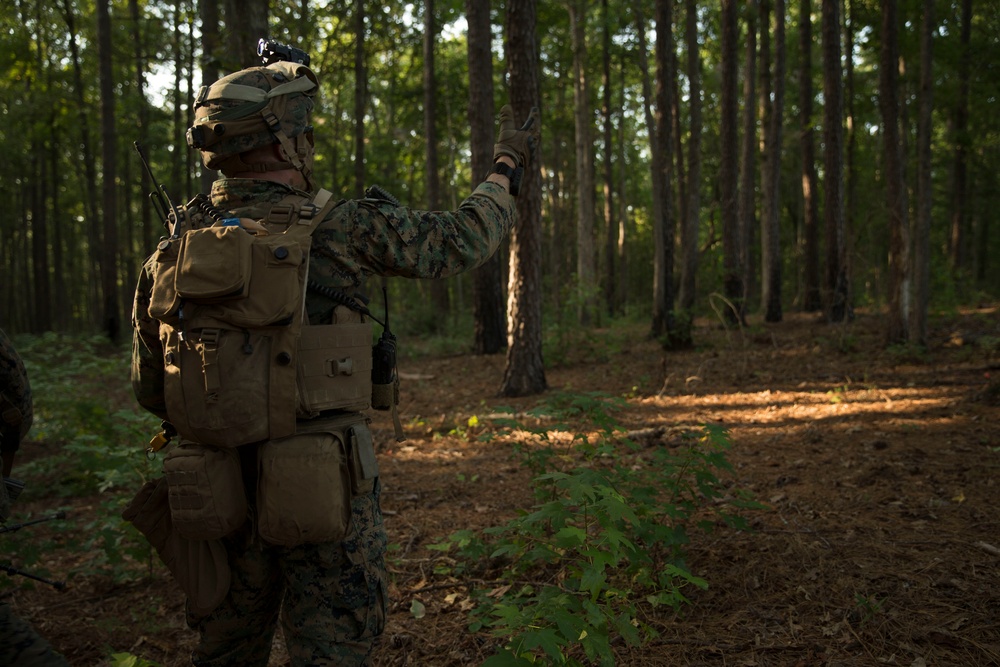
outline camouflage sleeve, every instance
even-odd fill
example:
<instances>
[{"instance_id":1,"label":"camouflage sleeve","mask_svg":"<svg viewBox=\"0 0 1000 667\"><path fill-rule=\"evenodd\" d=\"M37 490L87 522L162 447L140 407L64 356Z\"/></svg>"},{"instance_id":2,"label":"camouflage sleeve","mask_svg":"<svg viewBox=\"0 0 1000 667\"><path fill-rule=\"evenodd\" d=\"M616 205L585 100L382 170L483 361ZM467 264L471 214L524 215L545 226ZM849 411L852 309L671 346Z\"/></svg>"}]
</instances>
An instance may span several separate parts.
<instances>
[{"instance_id":1,"label":"camouflage sleeve","mask_svg":"<svg viewBox=\"0 0 1000 667\"><path fill-rule=\"evenodd\" d=\"M164 376L162 344L159 335L159 323L148 314L148 310L153 282L150 258L142 267L135 293L132 317L132 323L134 332L131 371L131 379L133 391L140 405L161 419L167 419L163 385Z\"/></svg>"},{"instance_id":2,"label":"camouflage sleeve","mask_svg":"<svg viewBox=\"0 0 1000 667\"><path fill-rule=\"evenodd\" d=\"M0 448L4 451L16 451L21 441L29 431L33 420L33 407L31 390L24 364L7 335L0 329Z\"/></svg>"},{"instance_id":3,"label":"camouflage sleeve","mask_svg":"<svg viewBox=\"0 0 1000 667\"><path fill-rule=\"evenodd\" d=\"M455 211L441 212L420 211L394 205L381 199L366 199L348 202L335 208L314 234L313 253L321 259L313 269L338 284L357 284L370 274L412 278L444 278L475 268L492 256L512 226L516 215L515 200L501 186L484 182Z\"/></svg>"}]
</instances>

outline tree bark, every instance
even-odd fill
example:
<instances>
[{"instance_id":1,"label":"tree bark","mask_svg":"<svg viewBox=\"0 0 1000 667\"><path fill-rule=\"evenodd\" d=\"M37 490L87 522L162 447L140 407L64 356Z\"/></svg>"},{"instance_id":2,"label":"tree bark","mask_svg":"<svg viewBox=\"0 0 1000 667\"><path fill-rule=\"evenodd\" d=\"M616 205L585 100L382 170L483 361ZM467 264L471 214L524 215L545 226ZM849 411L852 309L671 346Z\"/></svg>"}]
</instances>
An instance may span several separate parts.
<instances>
[{"instance_id":1,"label":"tree bark","mask_svg":"<svg viewBox=\"0 0 1000 667\"><path fill-rule=\"evenodd\" d=\"M951 197L951 214L949 240L949 261L954 274L965 268L966 263L968 218L967 196L968 150L970 142L968 131L969 115L970 65L971 61L970 50L972 11L972 0L962 0L959 62L958 69L959 89L953 112L953 141L955 148Z\"/></svg>"},{"instance_id":2,"label":"tree bark","mask_svg":"<svg viewBox=\"0 0 1000 667\"><path fill-rule=\"evenodd\" d=\"M779 322L783 319L781 284L782 278L782 262L780 240L780 184L785 71L785 0L774 0L774 74L771 78L773 91L771 96L769 122L765 135L766 153L765 170L763 180L763 206L761 243L762 289L762 303L765 311L764 318L766 322ZM769 28L765 24L763 32Z\"/></svg>"},{"instance_id":3,"label":"tree bark","mask_svg":"<svg viewBox=\"0 0 1000 667\"><path fill-rule=\"evenodd\" d=\"M437 34L434 0L425 0L424 6L423 65L423 75L426 195L428 210L436 211L441 209L441 200L438 149L438 135L436 122L437 110L437 92L435 56L435 42ZM434 331L441 332L447 328L450 311L449 280L432 280L430 286L432 307L435 315L432 320Z\"/></svg>"},{"instance_id":4,"label":"tree bark","mask_svg":"<svg viewBox=\"0 0 1000 667\"><path fill-rule=\"evenodd\" d=\"M741 268L742 241L737 206L738 191L737 116L737 15L736 0L721 0L722 21L721 34L721 66L720 143L719 192L722 227L723 259L723 293L729 305L725 311L727 321L734 324L743 320L744 283Z\"/></svg>"},{"instance_id":5,"label":"tree bark","mask_svg":"<svg viewBox=\"0 0 1000 667\"><path fill-rule=\"evenodd\" d=\"M909 323L908 338L910 343L922 346L927 344L927 318L930 296L930 236L933 194L931 152L933 99L932 56L934 25L933 0L923 0L923 23L921 35L921 53L918 131L918 169L917 208L913 236L913 249L910 273L913 279L912 300Z\"/></svg>"},{"instance_id":6,"label":"tree bark","mask_svg":"<svg viewBox=\"0 0 1000 667\"><path fill-rule=\"evenodd\" d=\"M687 149L688 171L687 203L680 231L681 266L678 304L686 319L690 321L696 297L696 279L699 255L698 250L699 231L702 154L701 142L702 136L701 66L696 0L686 0L686 26L687 72L690 98L688 151Z\"/></svg>"},{"instance_id":7,"label":"tree bark","mask_svg":"<svg viewBox=\"0 0 1000 667\"><path fill-rule=\"evenodd\" d=\"M256 47L260 38L269 36L268 15L268 0L226 0L226 25L228 37L227 44L227 54L230 61L231 69L241 69L260 65ZM231 66L238 63L236 67Z\"/></svg>"},{"instance_id":8,"label":"tree bark","mask_svg":"<svg viewBox=\"0 0 1000 667\"><path fill-rule=\"evenodd\" d=\"M615 217L614 196L614 176L612 156L615 149L613 142L611 58L611 20L608 0L602 0L602 59L603 68L602 85L603 93L602 108L603 130L603 192L605 235L604 295L606 312L613 317L621 312L621 304L617 299L617 283L616 260L618 233Z\"/></svg>"},{"instance_id":9,"label":"tree bark","mask_svg":"<svg viewBox=\"0 0 1000 667\"><path fill-rule=\"evenodd\" d=\"M840 322L849 316L849 290L843 203L843 107L841 53L840 0L822 0L822 37L824 84L824 221L827 253L826 288L828 296L827 311L829 321Z\"/></svg>"},{"instance_id":10,"label":"tree bark","mask_svg":"<svg viewBox=\"0 0 1000 667\"><path fill-rule=\"evenodd\" d=\"M739 164L740 178L738 193L739 202L738 217L739 249L738 265L743 293L739 305L739 317L743 322L749 307L750 296L753 292L756 281L755 242L757 227L757 180L761 159L757 120L761 106L757 97L757 62L763 59L763 53L758 55L757 37L760 14L760 0L747 0L747 29L743 85L743 118L741 156Z\"/></svg>"},{"instance_id":11,"label":"tree bark","mask_svg":"<svg viewBox=\"0 0 1000 667\"><path fill-rule=\"evenodd\" d=\"M354 0L354 34L355 38L354 65L355 80L354 99L355 133L354 183L355 197L360 198L364 196L365 182L365 148L364 144L365 132L365 110L367 106L367 68L365 54L365 0Z\"/></svg>"},{"instance_id":12,"label":"tree bark","mask_svg":"<svg viewBox=\"0 0 1000 667\"><path fill-rule=\"evenodd\" d=\"M99 67L99 84L101 96L102 158L102 225L100 279L103 297L103 327L111 342L118 343L120 335L120 319L118 293L118 273L117 269L118 241L116 197L117 173L117 135L115 123L115 109L114 82L112 73L111 24L108 0L97 0L97 32Z\"/></svg>"},{"instance_id":13,"label":"tree bark","mask_svg":"<svg viewBox=\"0 0 1000 667\"><path fill-rule=\"evenodd\" d=\"M814 312L822 308L820 284L819 240L818 236L819 218L819 198L815 148L815 123L813 118L814 98L812 76L812 0L800 0L799 44L800 48L799 90L800 96L800 136L802 211L802 232L799 240L801 268L801 297L803 311Z\"/></svg>"},{"instance_id":14,"label":"tree bark","mask_svg":"<svg viewBox=\"0 0 1000 667\"><path fill-rule=\"evenodd\" d=\"M586 30L586 9L581 0L572 0L569 5L569 12L573 49L575 144L578 214L577 223L577 277L578 321L583 327L593 323L595 312L596 282L594 220L593 149L591 119L586 65L587 61Z\"/></svg>"},{"instance_id":15,"label":"tree bark","mask_svg":"<svg viewBox=\"0 0 1000 667\"><path fill-rule=\"evenodd\" d=\"M492 40L489 0L465 0L468 26L468 60L470 87L470 96L468 112L472 158L471 183L478 183L491 168L493 160L493 143L495 128ZM496 354L506 346L505 318L503 300L501 260L503 253L499 251L473 273L473 302L474 334L473 348L476 354Z\"/></svg>"},{"instance_id":16,"label":"tree bark","mask_svg":"<svg viewBox=\"0 0 1000 667\"><path fill-rule=\"evenodd\" d=\"M522 396L540 393L547 388L542 357L541 296L541 146L533 159L526 167L517 204L517 220L511 233L510 272L508 303L508 347L504 375L499 392L501 396ZM539 84L539 52L536 32L537 18L536 0L509 0L507 7L507 42L505 51L508 55L511 103L516 119L526 118L533 107L541 107Z\"/></svg>"},{"instance_id":17,"label":"tree bark","mask_svg":"<svg viewBox=\"0 0 1000 667\"><path fill-rule=\"evenodd\" d=\"M887 205L889 220L889 254L888 299L889 311L887 319L886 342L890 344L906 341L908 337L908 295L910 284L908 253L908 218L904 178L904 163L899 126L898 78L898 25L896 0L884 0L882 4L882 45L881 50L879 103L883 120Z\"/></svg>"},{"instance_id":18,"label":"tree bark","mask_svg":"<svg viewBox=\"0 0 1000 667\"><path fill-rule=\"evenodd\" d=\"M219 32L219 13L218 0L198 0L201 23L201 73L202 85L212 85L219 77L220 49ZM218 176L218 172L200 165L200 192L210 192L213 183Z\"/></svg>"}]
</instances>

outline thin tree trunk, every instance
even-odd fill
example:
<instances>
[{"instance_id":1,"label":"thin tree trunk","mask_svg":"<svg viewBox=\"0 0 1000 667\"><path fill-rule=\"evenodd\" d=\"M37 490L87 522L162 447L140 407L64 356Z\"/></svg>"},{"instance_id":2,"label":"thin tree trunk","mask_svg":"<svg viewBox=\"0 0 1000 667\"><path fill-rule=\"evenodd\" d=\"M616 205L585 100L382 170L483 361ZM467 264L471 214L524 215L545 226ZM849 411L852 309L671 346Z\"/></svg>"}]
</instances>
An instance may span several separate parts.
<instances>
[{"instance_id":1,"label":"thin tree trunk","mask_svg":"<svg viewBox=\"0 0 1000 667\"><path fill-rule=\"evenodd\" d=\"M744 283L741 268L742 240L737 205L738 193L737 110L737 13L736 0L721 0L722 21L721 36L721 70L720 138L719 198L722 223L723 265L723 293L730 306L725 311L727 320L732 324L743 320Z\"/></svg>"},{"instance_id":2,"label":"thin tree trunk","mask_svg":"<svg viewBox=\"0 0 1000 667\"><path fill-rule=\"evenodd\" d=\"M968 134L969 108L970 48L972 13L972 0L962 0L962 9L959 64L958 68L959 90L953 113L953 142L955 147L951 199L951 219L949 241L949 261L954 274L965 268L966 260L966 240L968 225L967 203L968 187L967 180L968 148L971 140Z\"/></svg>"},{"instance_id":3,"label":"thin tree trunk","mask_svg":"<svg viewBox=\"0 0 1000 667\"><path fill-rule=\"evenodd\" d=\"M912 300L909 323L908 338L910 343L923 346L927 344L927 314L930 296L930 234L932 210L932 165L931 148L933 97L932 58L934 23L933 0L923 0L923 29L921 33L921 60L918 129L918 183L917 196L918 202L913 235L913 247L911 273L913 279Z\"/></svg>"},{"instance_id":4,"label":"thin tree trunk","mask_svg":"<svg viewBox=\"0 0 1000 667\"><path fill-rule=\"evenodd\" d=\"M819 240L818 236L819 218L819 198L815 148L815 123L813 117L814 99L812 75L812 0L800 0L800 29L799 33L800 59L799 82L800 106L801 187L803 206L802 234L800 238L801 284L802 309L807 312L815 312L822 308L820 284Z\"/></svg>"},{"instance_id":5,"label":"thin tree trunk","mask_svg":"<svg viewBox=\"0 0 1000 667\"><path fill-rule=\"evenodd\" d=\"M201 23L201 69L202 85L212 85L219 77L219 64L220 60L218 51L220 47L218 0L198 0ZM218 172L200 165L200 191L209 192L214 181L218 177Z\"/></svg>"},{"instance_id":6,"label":"thin tree trunk","mask_svg":"<svg viewBox=\"0 0 1000 667\"><path fill-rule=\"evenodd\" d=\"M848 317L850 306L843 205L843 107L841 53L840 0L822 0L822 38L824 81L824 224L826 231L827 265L826 278L826 288L829 298L827 306L828 317L831 322L839 322Z\"/></svg>"},{"instance_id":7,"label":"thin tree trunk","mask_svg":"<svg viewBox=\"0 0 1000 667\"><path fill-rule=\"evenodd\" d=\"M468 110L472 159L471 183L478 183L490 169L492 164L495 123L491 21L489 0L465 0L468 26L468 60L470 87L470 97ZM496 354L506 346L506 338L502 283L502 252L498 252L473 272L474 348L475 354Z\"/></svg>"},{"instance_id":8,"label":"thin tree trunk","mask_svg":"<svg viewBox=\"0 0 1000 667\"><path fill-rule=\"evenodd\" d=\"M656 176L660 179L661 194L663 198L660 219L654 221L654 256L653 313L652 334L661 338L666 349L678 349L689 347L691 343L690 322L680 322L674 311L675 292L674 267L676 220L674 214L672 198L672 145L673 106L672 99L675 57L672 30L673 26L672 9L674 0L657 0L655 7L656 25L656 114L657 142L652 148L654 153L658 151L663 154L659 162L661 170Z\"/></svg>"},{"instance_id":9,"label":"thin tree trunk","mask_svg":"<svg viewBox=\"0 0 1000 667\"><path fill-rule=\"evenodd\" d=\"M117 343L120 335L120 319L118 293L118 273L117 268L118 240L116 196L117 166L116 162L117 146L117 134L115 122L115 110L114 83L112 74L111 28L108 0L97 0L97 32L99 67L99 82L101 98L102 154L102 203L103 237L101 241L101 263L100 270L103 299L103 324L105 332L113 343Z\"/></svg>"},{"instance_id":10,"label":"thin tree trunk","mask_svg":"<svg viewBox=\"0 0 1000 667\"><path fill-rule=\"evenodd\" d=\"M605 239L604 293L606 312L612 317L620 312L621 306L616 297L617 291L616 254L618 237L614 203L614 176L612 156L614 152L613 141L611 62L611 20L608 0L602 0L603 38L602 50L603 68L602 86L603 90L602 116L603 120L603 185L604 217L606 234Z\"/></svg>"},{"instance_id":11,"label":"thin tree trunk","mask_svg":"<svg viewBox=\"0 0 1000 667\"><path fill-rule=\"evenodd\" d=\"M75 27L75 16L70 0L63 0L64 16L67 24L70 50L73 66L74 93L76 98L78 119L77 123L80 133L80 150L82 155L88 158L93 155L88 109L91 109L86 102L82 71L79 54L78 37ZM87 221L87 232L91 242L87 244L90 265L86 275L90 278L99 272L101 264L101 244L97 241L101 235L101 221L97 203L98 188L95 161L90 158L77 161L83 163L84 179L84 188L82 194ZM86 313L99 313L100 293L100 280L89 279L83 282L86 287Z\"/></svg>"},{"instance_id":12,"label":"thin tree trunk","mask_svg":"<svg viewBox=\"0 0 1000 667\"><path fill-rule=\"evenodd\" d=\"M438 151L437 114L437 91L434 48L437 32L434 0L425 0L423 47L424 64L423 71L424 115L426 198L429 210L436 211L441 209L441 200ZM431 301L434 314L433 327L436 331L441 331L447 327L450 310L449 280L434 280L430 282Z\"/></svg>"},{"instance_id":13,"label":"thin tree trunk","mask_svg":"<svg viewBox=\"0 0 1000 667\"><path fill-rule=\"evenodd\" d=\"M595 315L596 280L594 225L594 197L592 155L593 143L591 137L592 132L586 66L587 59L586 30L586 9L580 0L574 0L568 6L573 46L573 67L576 168L578 216L577 221L577 278L578 320L581 325L586 326L592 323Z\"/></svg>"},{"instance_id":14,"label":"thin tree trunk","mask_svg":"<svg viewBox=\"0 0 1000 667\"><path fill-rule=\"evenodd\" d=\"M687 73L689 85L690 110L689 114L688 173L687 203L680 233L681 266L678 306L689 322L696 298L696 279L699 256L698 252L702 155L701 142L702 132L701 66L696 0L686 0L686 25Z\"/></svg>"},{"instance_id":15,"label":"thin tree trunk","mask_svg":"<svg viewBox=\"0 0 1000 667\"><path fill-rule=\"evenodd\" d=\"M747 0L747 30L743 86L743 127L740 166L738 225L740 243L739 248L739 269L743 291L739 306L740 319L744 320L748 307L749 298L756 280L754 252L757 225L756 208L756 180L759 169L760 158L757 128L757 114L759 107L756 90L757 78L757 37L760 8L759 0Z\"/></svg>"},{"instance_id":16,"label":"thin tree trunk","mask_svg":"<svg viewBox=\"0 0 1000 667\"><path fill-rule=\"evenodd\" d=\"M887 205L889 217L889 284L888 301L889 309L886 334L887 343L903 342L908 338L909 282L907 203L905 198L904 166L899 123L898 81L898 25L896 0L884 0L882 6L882 48L880 66L880 82L879 99L883 120Z\"/></svg>"},{"instance_id":17,"label":"thin tree trunk","mask_svg":"<svg viewBox=\"0 0 1000 667\"><path fill-rule=\"evenodd\" d=\"M766 152L765 174L762 180L764 188L761 247L762 251L762 303L765 310L765 322L779 322L783 319L781 286L782 274L782 260L780 248L780 184L785 71L785 0L774 0L774 74L772 78L773 91L770 104L769 125L766 132Z\"/></svg>"},{"instance_id":18,"label":"thin tree trunk","mask_svg":"<svg viewBox=\"0 0 1000 667\"><path fill-rule=\"evenodd\" d=\"M511 233L510 274L508 301L508 347L504 375L499 392L501 396L521 396L541 393L547 386L542 358L541 271L541 183L540 171L541 155L540 148L532 162L526 166L517 205L517 220ZM540 107L538 38L536 34L537 16L536 0L510 0L507 4L507 52L510 86L510 100L516 120L526 118L533 107Z\"/></svg>"},{"instance_id":19,"label":"thin tree trunk","mask_svg":"<svg viewBox=\"0 0 1000 667\"><path fill-rule=\"evenodd\" d=\"M365 0L354 0L354 29L355 43L354 60L355 88L354 92L355 140L354 186L356 199L364 196L365 182L364 114L367 104L367 71L365 55Z\"/></svg>"}]
</instances>

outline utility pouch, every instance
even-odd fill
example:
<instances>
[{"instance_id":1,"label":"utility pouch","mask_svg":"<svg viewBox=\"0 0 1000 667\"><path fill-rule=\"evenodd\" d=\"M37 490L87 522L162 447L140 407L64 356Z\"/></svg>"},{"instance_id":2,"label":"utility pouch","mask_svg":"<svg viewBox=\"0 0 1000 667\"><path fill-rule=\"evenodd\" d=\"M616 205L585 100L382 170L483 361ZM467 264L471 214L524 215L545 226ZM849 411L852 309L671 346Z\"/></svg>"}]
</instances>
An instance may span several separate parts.
<instances>
[{"instance_id":1,"label":"utility pouch","mask_svg":"<svg viewBox=\"0 0 1000 667\"><path fill-rule=\"evenodd\" d=\"M182 537L189 540L214 540L227 536L244 524L248 514L248 507L237 449L218 449L183 442L166 456L163 465L164 474L167 480L170 512L174 530Z\"/></svg>"},{"instance_id":2,"label":"utility pouch","mask_svg":"<svg viewBox=\"0 0 1000 667\"><path fill-rule=\"evenodd\" d=\"M379 470L370 429L365 425L355 425L347 430L346 435L350 453L351 479L351 489L354 496L365 495L373 492L375 480L378 476Z\"/></svg>"},{"instance_id":3,"label":"utility pouch","mask_svg":"<svg viewBox=\"0 0 1000 667\"><path fill-rule=\"evenodd\" d=\"M220 540L189 540L182 537L173 529L169 505L167 481L163 476L145 484L122 513L122 518L131 523L146 537L187 596L189 610L197 616L207 615L218 606L228 593L231 581L231 573L225 548Z\"/></svg>"},{"instance_id":4,"label":"utility pouch","mask_svg":"<svg viewBox=\"0 0 1000 667\"><path fill-rule=\"evenodd\" d=\"M246 297L250 286L253 237L238 226L218 226L191 231L181 237L177 260L177 270L174 280L174 287L179 297L205 303L215 303Z\"/></svg>"},{"instance_id":5,"label":"utility pouch","mask_svg":"<svg viewBox=\"0 0 1000 667\"><path fill-rule=\"evenodd\" d=\"M351 485L348 459L342 432L313 431L267 442L258 449L258 487L257 492L258 532L263 540L271 544L292 547L305 543L337 542L344 539L350 527L351 513Z\"/></svg>"}]
</instances>

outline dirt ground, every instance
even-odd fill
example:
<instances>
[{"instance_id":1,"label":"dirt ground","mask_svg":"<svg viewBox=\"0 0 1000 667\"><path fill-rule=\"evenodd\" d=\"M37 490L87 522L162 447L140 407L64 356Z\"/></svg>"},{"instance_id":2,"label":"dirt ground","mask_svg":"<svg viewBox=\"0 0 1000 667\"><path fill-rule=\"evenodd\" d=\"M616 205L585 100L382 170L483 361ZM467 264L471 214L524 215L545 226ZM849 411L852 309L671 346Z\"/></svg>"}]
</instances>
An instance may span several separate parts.
<instances>
[{"instance_id":1,"label":"dirt ground","mask_svg":"<svg viewBox=\"0 0 1000 667\"><path fill-rule=\"evenodd\" d=\"M1000 315L995 306L933 320L929 351L917 353L882 346L879 316L861 313L850 325L830 326L809 315L790 315L784 323L726 332L715 322L697 322L693 351L666 354L638 328L605 344L599 334L574 340L575 353L545 371L551 392L600 392L629 398L619 418L626 429L651 433L649 447L668 447L671 432L712 422L731 430L732 485L750 491L766 508L744 513L753 530L694 533L686 554L692 571L709 582L707 591L689 591L690 606L647 620L661 636L639 650L614 642L616 665L808 666L901 665L910 666L1000 666ZM387 415L376 415L374 424L383 482L383 505L390 542L391 604L389 621L373 665L455 667L478 664L491 654L495 639L469 633L461 604L467 584L434 573L440 553L427 548L455 530L496 525L532 503L529 477L505 445L469 437L468 420L505 406L527 410L545 398L496 399L505 361L500 357L437 357L402 361L403 394L400 412L408 440L397 444ZM110 651L129 652L164 665L186 665L194 638L183 624L183 598L161 566L152 579L116 586L98 578L76 578L67 592L22 585L10 600L75 665L107 665ZM69 571L74 554L50 553L43 558L49 572ZM286 665L277 639L271 666ZM415 599L427 610L419 620L410 611ZM78 499L82 510L100 499Z\"/></svg>"}]
</instances>

